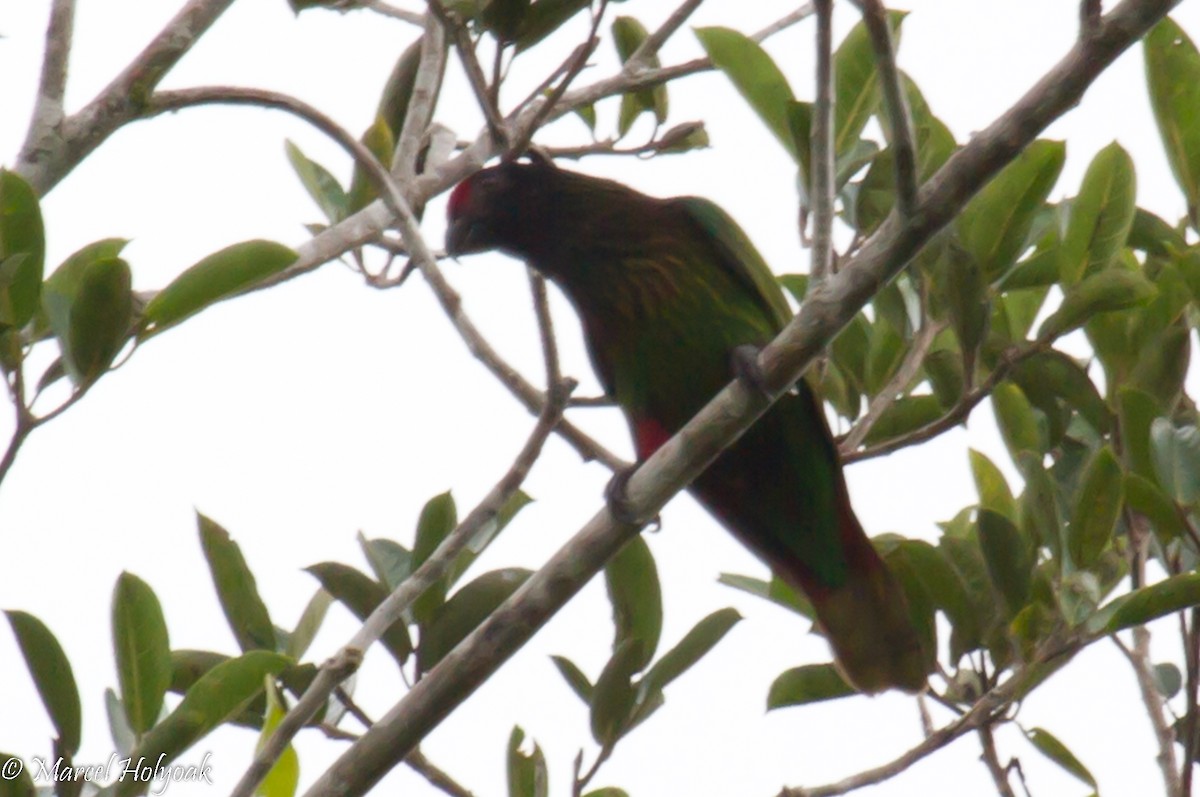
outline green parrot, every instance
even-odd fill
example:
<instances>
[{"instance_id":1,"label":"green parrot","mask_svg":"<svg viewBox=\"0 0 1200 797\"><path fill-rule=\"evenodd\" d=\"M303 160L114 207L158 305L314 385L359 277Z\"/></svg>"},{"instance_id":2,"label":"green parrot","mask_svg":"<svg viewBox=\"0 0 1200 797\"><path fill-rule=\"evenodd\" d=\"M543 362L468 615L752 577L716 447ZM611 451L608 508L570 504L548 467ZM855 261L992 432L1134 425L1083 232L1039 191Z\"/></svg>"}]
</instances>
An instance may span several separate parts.
<instances>
[{"instance_id":1,"label":"green parrot","mask_svg":"<svg viewBox=\"0 0 1200 797\"><path fill-rule=\"evenodd\" d=\"M456 187L449 200L446 251L453 256L495 249L527 262L562 288L580 317L592 362L602 385L625 413L640 462L645 460L732 379L737 352L764 345L780 332L792 314L769 269L739 226L715 204L697 197L655 199L615 182L561 169L538 155L530 163L511 161L476 173ZM783 579L808 597L845 678L859 690L872 693L895 687L912 693L924 689L929 660L912 625L903 591L866 536L851 507L838 456L822 407L803 379L694 481L689 490L718 520Z\"/></svg>"}]
</instances>

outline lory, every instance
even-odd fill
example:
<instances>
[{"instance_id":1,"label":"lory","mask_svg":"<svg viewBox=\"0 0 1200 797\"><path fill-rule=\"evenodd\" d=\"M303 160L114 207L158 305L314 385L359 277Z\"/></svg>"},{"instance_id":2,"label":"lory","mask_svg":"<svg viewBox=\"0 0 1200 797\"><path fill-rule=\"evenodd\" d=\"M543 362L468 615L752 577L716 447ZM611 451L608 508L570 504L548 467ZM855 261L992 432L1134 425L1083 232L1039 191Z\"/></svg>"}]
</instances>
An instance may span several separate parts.
<instances>
[{"instance_id":1,"label":"lory","mask_svg":"<svg viewBox=\"0 0 1200 797\"><path fill-rule=\"evenodd\" d=\"M639 462L645 460L734 377L733 352L767 344L791 318L788 305L769 269L739 226L713 202L693 197L662 199L647 196L616 182L562 169L539 155L530 162L510 161L478 172L457 186L450 197L446 251L453 256L494 249L523 260L561 287L579 315L594 368L605 390L623 410L631 430ZM845 677L860 691L876 692L893 687L916 692L925 686L928 660L915 633L901 587L866 536L851 507L836 448L820 403L803 379L696 479L689 490L717 519L788 584L807 595Z\"/></svg>"}]
</instances>

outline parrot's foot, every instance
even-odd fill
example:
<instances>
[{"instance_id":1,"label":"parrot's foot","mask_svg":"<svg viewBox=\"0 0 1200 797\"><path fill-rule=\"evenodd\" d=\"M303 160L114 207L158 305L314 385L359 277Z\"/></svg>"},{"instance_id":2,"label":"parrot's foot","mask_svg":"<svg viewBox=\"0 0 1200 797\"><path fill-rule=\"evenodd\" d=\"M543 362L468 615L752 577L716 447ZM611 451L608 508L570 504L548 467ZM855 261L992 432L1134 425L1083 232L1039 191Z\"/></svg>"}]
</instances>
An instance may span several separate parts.
<instances>
[{"instance_id":1,"label":"parrot's foot","mask_svg":"<svg viewBox=\"0 0 1200 797\"><path fill-rule=\"evenodd\" d=\"M634 509L627 494L627 485L630 478L639 465L635 465L617 470L606 486L604 493L611 514L622 523L638 526L650 525L652 530L657 530L661 525L660 516L656 514L648 518L640 516Z\"/></svg>"},{"instance_id":2,"label":"parrot's foot","mask_svg":"<svg viewBox=\"0 0 1200 797\"><path fill-rule=\"evenodd\" d=\"M765 376L758 359L762 347L751 344L742 344L734 348L731 353L732 370L737 378L752 389L769 398L774 398L767 386Z\"/></svg>"}]
</instances>

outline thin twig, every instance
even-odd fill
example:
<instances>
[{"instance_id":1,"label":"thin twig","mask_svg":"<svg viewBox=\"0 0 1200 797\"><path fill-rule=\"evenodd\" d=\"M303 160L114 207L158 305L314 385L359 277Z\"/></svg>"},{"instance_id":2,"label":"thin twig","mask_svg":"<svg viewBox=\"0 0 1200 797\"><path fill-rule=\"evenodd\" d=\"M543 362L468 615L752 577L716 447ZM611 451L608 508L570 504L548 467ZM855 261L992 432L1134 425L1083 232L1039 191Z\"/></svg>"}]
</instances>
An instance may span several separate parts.
<instances>
[{"instance_id":1,"label":"thin twig","mask_svg":"<svg viewBox=\"0 0 1200 797\"><path fill-rule=\"evenodd\" d=\"M927 318L911 345L907 354L892 378L872 399L865 414L851 429L841 443L841 449L852 452L857 449L883 414L894 402L896 398L917 376L936 337L946 325Z\"/></svg>"},{"instance_id":2,"label":"thin twig","mask_svg":"<svg viewBox=\"0 0 1200 797\"><path fill-rule=\"evenodd\" d=\"M810 177L813 226L810 272L809 296L820 291L833 270L834 166L835 159L833 121L832 30L832 0L816 0L817 36L816 96L813 111L810 165L813 173Z\"/></svg>"},{"instance_id":3,"label":"thin twig","mask_svg":"<svg viewBox=\"0 0 1200 797\"><path fill-rule=\"evenodd\" d=\"M1000 762L990 723L985 723L979 727L978 732L981 741L982 751L981 757L991 776L1000 797L1016 797L1009 782L1007 770Z\"/></svg>"},{"instance_id":4,"label":"thin twig","mask_svg":"<svg viewBox=\"0 0 1200 797\"><path fill-rule=\"evenodd\" d=\"M652 33L641 43L626 62L624 66L626 71L633 71L648 64L650 60L656 56L663 45L684 23L701 4L704 0L686 0Z\"/></svg>"},{"instance_id":5,"label":"thin twig","mask_svg":"<svg viewBox=\"0 0 1200 797\"><path fill-rule=\"evenodd\" d=\"M527 267L545 366L547 390L552 390L561 383L562 377L557 344L552 317L549 305L545 278L531 267Z\"/></svg>"},{"instance_id":6,"label":"thin twig","mask_svg":"<svg viewBox=\"0 0 1200 797\"><path fill-rule=\"evenodd\" d=\"M403 613L414 601L447 573L458 556L486 525L496 518L503 507L519 489L553 428L559 421L569 390L563 389L555 402L550 403L508 471L485 497L439 545L430 556L373 610L361 627L335 658L323 665L314 681L262 746L232 792L230 797L250 797L295 735L315 714L339 685L356 670L364 653L389 628L401 619Z\"/></svg>"},{"instance_id":7,"label":"thin twig","mask_svg":"<svg viewBox=\"0 0 1200 797\"><path fill-rule=\"evenodd\" d=\"M1186 669L1186 709L1184 726L1182 778L1181 790L1183 797L1191 797L1194 769L1193 763L1200 745L1200 720L1197 699L1200 692L1200 609L1191 608L1191 625L1184 621L1181 613L1181 640L1184 646Z\"/></svg>"},{"instance_id":8,"label":"thin twig","mask_svg":"<svg viewBox=\"0 0 1200 797\"><path fill-rule=\"evenodd\" d=\"M891 279L999 170L1014 159L1045 127L1072 108L1095 78L1175 5L1178 0L1124 0L1108 16L1097 36L1078 44L1011 108L957 151L921 191L918 212L904 220L894 211L821 294L805 302L796 318L760 353L764 387L775 395L784 394L833 337L861 309L877 289ZM619 521L606 506L436 666L310 786L306 797L349 797L364 793L503 664L639 530ZM734 380L634 472L625 487L632 513L650 517L696 476L771 405L762 391ZM962 718L952 723L890 766L899 771L1006 707L1046 671L1029 668L992 690ZM1089 639L1034 658L1048 666L1056 655L1068 656ZM886 769L863 774L867 782L889 776Z\"/></svg>"},{"instance_id":9,"label":"thin twig","mask_svg":"<svg viewBox=\"0 0 1200 797\"><path fill-rule=\"evenodd\" d=\"M918 184L915 139L911 114L895 58L895 48L886 10L880 0L854 0L861 9L864 22L875 52L876 68L880 83L884 109L890 122L891 132L890 145L894 158L894 169L897 192L897 207L903 216L911 214L916 204Z\"/></svg>"},{"instance_id":10,"label":"thin twig","mask_svg":"<svg viewBox=\"0 0 1200 797\"><path fill-rule=\"evenodd\" d=\"M522 155L528 147L534 134L557 106L571 84L587 64L587 60L599 43L598 29L607 7L608 0L601 0L598 9L593 12L592 23L587 39L574 51L572 60L561 80L549 94L542 103L533 109L531 118L521 129L507 149L507 155L516 157Z\"/></svg>"},{"instance_id":11,"label":"thin twig","mask_svg":"<svg viewBox=\"0 0 1200 797\"><path fill-rule=\"evenodd\" d=\"M356 163L362 167L379 192L381 198L391 211L401 217L407 204L399 187L389 172L360 141L322 112L303 101L282 93L262 89L222 86L215 86L156 92L146 101L143 115L147 118L189 107L212 104L246 105L256 107L283 110L305 120L330 137L352 156Z\"/></svg>"},{"instance_id":12,"label":"thin twig","mask_svg":"<svg viewBox=\"0 0 1200 797\"><path fill-rule=\"evenodd\" d=\"M428 0L430 10L450 34L472 90L483 113L495 146L505 150L509 137L507 129L488 85L487 79L480 64L469 34L465 26L447 10L440 0Z\"/></svg>"},{"instance_id":13,"label":"thin twig","mask_svg":"<svg viewBox=\"0 0 1200 797\"><path fill-rule=\"evenodd\" d=\"M934 421L906 434L861 450L855 450L844 443L839 446L843 463L847 464L883 455L933 438L964 421L976 406L986 398L1017 364L1034 355L1046 351L1050 346L1050 341L1038 340L1018 349L1011 349L1003 354L1000 361L986 380L961 396L957 403L946 414Z\"/></svg>"},{"instance_id":14,"label":"thin twig","mask_svg":"<svg viewBox=\"0 0 1200 797\"><path fill-rule=\"evenodd\" d=\"M431 762L419 749L414 749L405 759L405 764L426 779L429 783L452 797L475 797L472 793L461 785L442 769Z\"/></svg>"},{"instance_id":15,"label":"thin twig","mask_svg":"<svg viewBox=\"0 0 1200 797\"><path fill-rule=\"evenodd\" d=\"M425 25L424 14L396 7L380 0L354 0L353 5L374 11L388 17L396 19L420 26Z\"/></svg>"}]
</instances>

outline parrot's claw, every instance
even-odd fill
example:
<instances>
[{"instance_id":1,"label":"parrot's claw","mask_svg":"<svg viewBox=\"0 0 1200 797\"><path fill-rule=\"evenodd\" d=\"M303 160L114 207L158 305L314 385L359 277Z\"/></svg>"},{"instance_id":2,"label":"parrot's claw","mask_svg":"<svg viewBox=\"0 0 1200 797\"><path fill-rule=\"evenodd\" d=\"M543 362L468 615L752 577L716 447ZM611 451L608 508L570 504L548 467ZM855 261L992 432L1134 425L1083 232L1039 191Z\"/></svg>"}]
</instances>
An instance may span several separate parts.
<instances>
[{"instance_id":1,"label":"parrot's claw","mask_svg":"<svg viewBox=\"0 0 1200 797\"><path fill-rule=\"evenodd\" d=\"M627 485L630 478L639 465L635 465L617 470L606 486L604 493L609 510L614 517L622 523L638 526L650 525L652 531L661 527L661 517L656 514L649 518L642 517L635 511L627 494Z\"/></svg>"},{"instance_id":2,"label":"parrot's claw","mask_svg":"<svg viewBox=\"0 0 1200 797\"><path fill-rule=\"evenodd\" d=\"M769 398L774 397L767 386L765 376L758 359L762 348L752 344L742 344L734 348L731 353L732 370L737 378L752 389Z\"/></svg>"}]
</instances>

